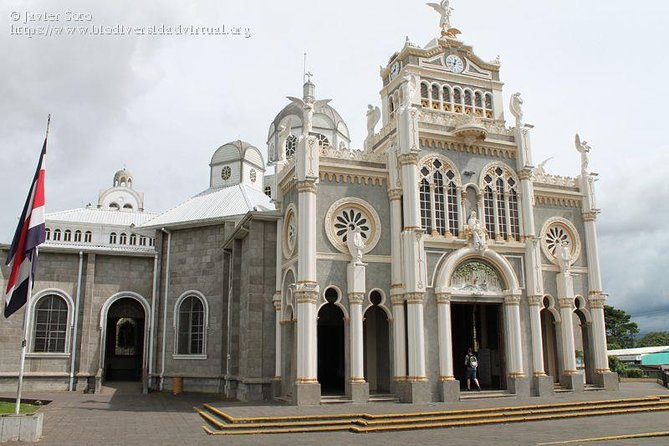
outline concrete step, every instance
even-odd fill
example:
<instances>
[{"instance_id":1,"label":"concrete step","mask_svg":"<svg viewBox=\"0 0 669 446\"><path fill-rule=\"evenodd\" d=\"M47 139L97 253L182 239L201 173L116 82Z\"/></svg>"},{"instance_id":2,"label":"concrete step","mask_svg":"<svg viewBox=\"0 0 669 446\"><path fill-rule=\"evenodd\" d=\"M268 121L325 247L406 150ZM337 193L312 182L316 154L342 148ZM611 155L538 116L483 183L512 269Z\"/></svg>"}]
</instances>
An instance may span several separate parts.
<instances>
[{"instance_id":1,"label":"concrete step","mask_svg":"<svg viewBox=\"0 0 669 446\"><path fill-rule=\"evenodd\" d=\"M352 400L349 398L345 396L341 395L329 396L331 395L321 396L321 404L323 405L336 404L352 404Z\"/></svg>"},{"instance_id":2,"label":"concrete step","mask_svg":"<svg viewBox=\"0 0 669 446\"><path fill-rule=\"evenodd\" d=\"M503 390L486 390L478 391L474 390L472 391L465 391L461 392L460 396L460 400L474 400L483 399L506 398L516 398L516 395Z\"/></svg>"},{"instance_id":3,"label":"concrete step","mask_svg":"<svg viewBox=\"0 0 669 446\"><path fill-rule=\"evenodd\" d=\"M524 406L494 407L478 409L377 414L359 413L268 417L236 418L210 405L195 409L209 425L203 427L206 432L213 435L268 434L310 432L348 431L358 433L383 432L420 429L446 428L505 423L546 420L660 411L669 411L669 396L655 396L651 397L545 404Z\"/></svg>"},{"instance_id":4,"label":"concrete step","mask_svg":"<svg viewBox=\"0 0 669 446\"><path fill-rule=\"evenodd\" d=\"M399 402L398 398L391 394L371 394L368 400L369 403L382 403Z\"/></svg>"}]
</instances>

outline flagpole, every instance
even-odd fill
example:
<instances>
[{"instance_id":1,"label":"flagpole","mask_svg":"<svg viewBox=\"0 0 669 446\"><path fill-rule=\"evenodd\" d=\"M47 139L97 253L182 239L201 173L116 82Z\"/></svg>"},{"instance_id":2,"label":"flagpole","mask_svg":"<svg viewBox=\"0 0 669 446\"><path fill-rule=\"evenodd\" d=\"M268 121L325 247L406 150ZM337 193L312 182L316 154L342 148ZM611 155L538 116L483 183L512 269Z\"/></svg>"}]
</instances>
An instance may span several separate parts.
<instances>
[{"instance_id":1,"label":"flagpole","mask_svg":"<svg viewBox=\"0 0 669 446\"><path fill-rule=\"evenodd\" d=\"M18 380L17 397L16 399L15 414L19 416L22 392L23 376L24 375L25 359L27 347L27 332L30 318L31 308L32 284L32 277L30 277L28 284L28 293L26 305L26 309L24 314L23 335L21 347L20 366Z\"/></svg>"},{"instance_id":2,"label":"flagpole","mask_svg":"<svg viewBox=\"0 0 669 446\"><path fill-rule=\"evenodd\" d=\"M24 377L25 361L27 346L28 328L30 320L32 291L33 281L32 273L30 272L28 282L28 291L26 305L26 309L24 313L23 330L23 336L21 346L21 350L19 371L16 402L15 411L16 416L20 414L20 406L22 394L23 378ZM48 137L50 125L51 115L49 114L47 119L47 123L45 135L45 142ZM36 258L37 254L38 248L35 248L34 255Z\"/></svg>"}]
</instances>

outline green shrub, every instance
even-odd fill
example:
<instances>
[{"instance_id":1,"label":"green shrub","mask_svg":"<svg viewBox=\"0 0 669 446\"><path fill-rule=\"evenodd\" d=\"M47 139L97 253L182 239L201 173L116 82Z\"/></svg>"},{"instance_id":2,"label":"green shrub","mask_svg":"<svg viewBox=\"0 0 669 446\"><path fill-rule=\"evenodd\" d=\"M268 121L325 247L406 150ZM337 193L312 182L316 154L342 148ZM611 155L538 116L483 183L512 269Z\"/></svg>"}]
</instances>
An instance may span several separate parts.
<instances>
[{"instance_id":1,"label":"green shrub","mask_svg":"<svg viewBox=\"0 0 669 446\"><path fill-rule=\"evenodd\" d=\"M645 374L643 370L638 368L628 368L625 373L626 378L644 378Z\"/></svg>"},{"instance_id":2,"label":"green shrub","mask_svg":"<svg viewBox=\"0 0 669 446\"><path fill-rule=\"evenodd\" d=\"M614 356L609 356L608 360L609 362L609 367L612 372L616 372L617 373L621 376L626 376L625 373L627 369L627 366L618 358Z\"/></svg>"}]
</instances>

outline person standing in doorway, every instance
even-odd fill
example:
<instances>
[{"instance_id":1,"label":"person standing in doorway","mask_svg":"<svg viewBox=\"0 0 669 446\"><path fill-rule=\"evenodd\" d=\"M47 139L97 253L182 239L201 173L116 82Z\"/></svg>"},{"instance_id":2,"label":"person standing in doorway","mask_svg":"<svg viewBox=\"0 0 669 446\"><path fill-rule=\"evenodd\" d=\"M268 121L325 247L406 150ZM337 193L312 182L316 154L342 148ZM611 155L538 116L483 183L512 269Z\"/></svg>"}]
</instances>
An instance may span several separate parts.
<instances>
[{"instance_id":1,"label":"person standing in doorway","mask_svg":"<svg viewBox=\"0 0 669 446\"><path fill-rule=\"evenodd\" d=\"M482 390L481 389L477 376L478 360L471 347L470 347L465 358L466 373L466 377L467 391L471 391L471 381L473 380L476 385L478 391Z\"/></svg>"}]
</instances>

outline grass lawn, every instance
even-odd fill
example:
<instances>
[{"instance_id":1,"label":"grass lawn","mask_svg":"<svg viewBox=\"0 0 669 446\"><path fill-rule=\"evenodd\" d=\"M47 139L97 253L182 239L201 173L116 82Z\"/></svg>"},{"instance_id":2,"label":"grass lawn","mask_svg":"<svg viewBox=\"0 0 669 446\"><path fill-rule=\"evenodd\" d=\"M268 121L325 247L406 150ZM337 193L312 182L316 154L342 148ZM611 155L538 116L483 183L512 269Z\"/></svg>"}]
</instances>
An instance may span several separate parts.
<instances>
[{"instance_id":1,"label":"grass lawn","mask_svg":"<svg viewBox=\"0 0 669 446\"><path fill-rule=\"evenodd\" d=\"M15 402L6 402L0 401L0 414L15 414ZM36 412L39 407L34 405L21 403L20 408L20 413L31 413Z\"/></svg>"}]
</instances>

